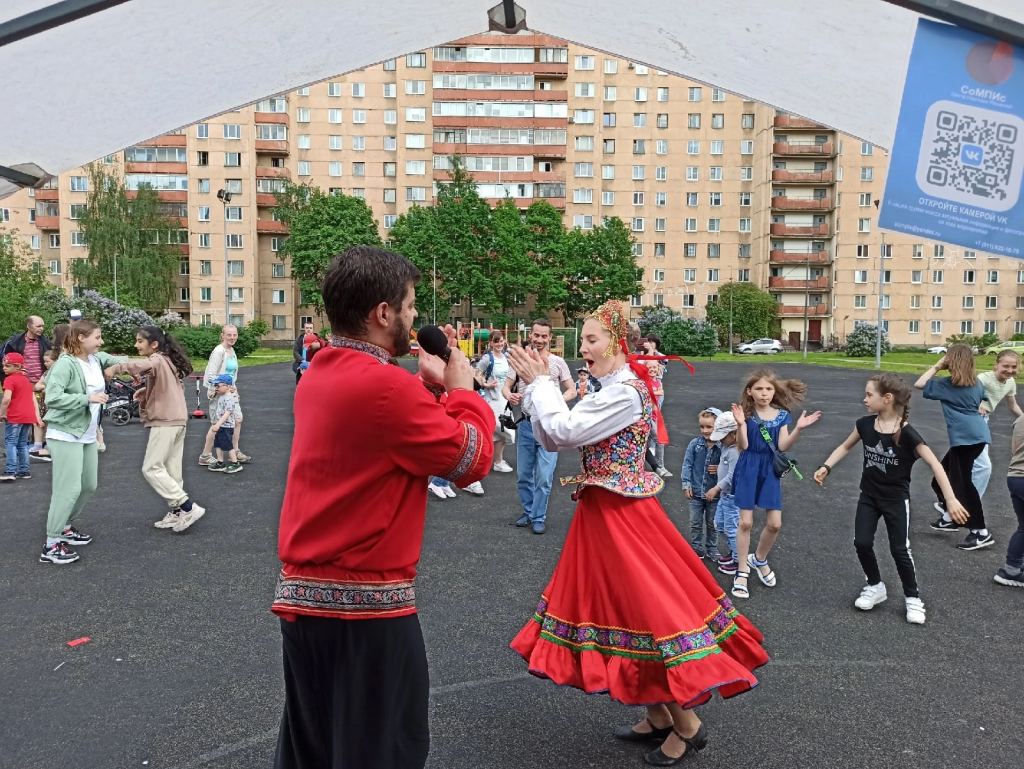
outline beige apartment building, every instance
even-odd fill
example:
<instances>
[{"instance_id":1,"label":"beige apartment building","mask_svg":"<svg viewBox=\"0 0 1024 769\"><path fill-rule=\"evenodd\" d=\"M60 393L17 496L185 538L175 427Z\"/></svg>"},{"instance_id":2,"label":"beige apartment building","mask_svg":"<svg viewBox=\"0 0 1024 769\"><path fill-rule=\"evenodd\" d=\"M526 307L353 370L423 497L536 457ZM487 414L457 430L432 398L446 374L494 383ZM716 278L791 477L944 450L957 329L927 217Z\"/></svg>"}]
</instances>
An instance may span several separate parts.
<instances>
[{"instance_id":1,"label":"beige apartment building","mask_svg":"<svg viewBox=\"0 0 1024 769\"><path fill-rule=\"evenodd\" d=\"M287 232L274 218L274 193L283 178L365 198L381 225L381 237L410 205L428 205L453 153L463 154L483 196L496 202L510 195L523 207L542 197L565 212L565 225L588 229L615 215L630 225L636 238L635 257L643 273L643 294L630 299L634 309L660 304L697 318L727 281L749 281L777 295L783 341L796 346L841 343L858 322L876 322L881 269L884 323L894 344L936 345L952 334L1024 334L1024 262L886 232L884 258L875 202L882 196L888 160L885 150L726 92L542 35L478 35L316 83L154 139L100 160L125 175L129 188L151 183L182 228L177 238L182 254L176 310L193 323L245 322L260 316L272 327L271 339L292 339L310 312L276 252ZM70 290L69 261L84 255L86 247L73 219L87 194L84 169L63 173L44 189L24 191L0 203L0 222L24 239L55 284ZM233 194L227 205L217 199L220 188Z\"/></svg>"}]
</instances>

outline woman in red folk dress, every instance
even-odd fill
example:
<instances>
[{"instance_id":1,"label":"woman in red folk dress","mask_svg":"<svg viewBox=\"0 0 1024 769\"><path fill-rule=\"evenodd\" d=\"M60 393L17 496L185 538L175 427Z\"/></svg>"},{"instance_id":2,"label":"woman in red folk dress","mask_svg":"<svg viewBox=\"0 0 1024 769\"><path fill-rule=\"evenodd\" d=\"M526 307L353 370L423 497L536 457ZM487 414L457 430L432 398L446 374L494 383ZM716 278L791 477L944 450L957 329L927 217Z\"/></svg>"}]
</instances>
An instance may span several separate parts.
<instances>
[{"instance_id":1,"label":"woman in red folk dress","mask_svg":"<svg viewBox=\"0 0 1024 769\"><path fill-rule=\"evenodd\" d=\"M707 744L707 732L692 708L709 701L715 689L725 698L745 692L758 683L751 670L768 662L759 631L736 611L722 589L672 523L655 497L665 481L644 469L644 447L660 416L645 381L646 368L626 358L627 312L619 302L607 302L584 322L580 353L603 387L570 410L536 354L513 347L509 355L511 365L529 386L524 396L539 440L548 450L581 449L582 474L561 482L577 484L578 505L558 563L532 619L510 644L525 659L532 674L591 693L607 693L622 704L647 706L647 719L631 727L621 727L614 733L617 739L635 742L663 740L661 746L644 756L648 764L670 767Z\"/></svg>"}]
</instances>

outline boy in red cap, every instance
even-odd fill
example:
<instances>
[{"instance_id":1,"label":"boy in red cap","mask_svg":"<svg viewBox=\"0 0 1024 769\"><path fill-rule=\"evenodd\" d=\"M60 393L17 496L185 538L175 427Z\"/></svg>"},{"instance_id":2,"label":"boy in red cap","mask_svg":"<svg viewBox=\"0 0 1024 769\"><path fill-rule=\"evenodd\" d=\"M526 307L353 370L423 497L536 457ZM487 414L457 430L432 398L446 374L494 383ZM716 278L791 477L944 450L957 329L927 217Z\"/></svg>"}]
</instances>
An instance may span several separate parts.
<instances>
[{"instance_id":1,"label":"boy in red cap","mask_svg":"<svg viewBox=\"0 0 1024 769\"><path fill-rule=\"evenodd\" d=\"M4 482L30 478L29 441L33 425L42 426L37 402L33 394L33 385L24 374L24 357L18 352L9 352L3 358L2 364L5 377L3 384L3 397L0 403L0 419L6 418L7 423L5 427L6 471L0 478Z\"/></svg>"}]
</instances>

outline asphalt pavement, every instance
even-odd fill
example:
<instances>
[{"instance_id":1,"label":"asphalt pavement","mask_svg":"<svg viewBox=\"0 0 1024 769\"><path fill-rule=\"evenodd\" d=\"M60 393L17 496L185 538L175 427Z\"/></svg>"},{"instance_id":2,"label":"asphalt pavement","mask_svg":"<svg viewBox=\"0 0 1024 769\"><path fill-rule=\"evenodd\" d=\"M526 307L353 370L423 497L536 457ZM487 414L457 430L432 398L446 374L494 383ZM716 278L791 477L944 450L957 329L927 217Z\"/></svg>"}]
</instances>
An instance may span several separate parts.
<instances>
[{"instance_id":1,"label":"asphalt pavement","mask_svg":"<svg viewBox=\"0 0 1024 769\"><path fill-rule=\"evenodd\" d=\"M50 466L33 463L33 480L0 486L0 768L250 769L270 766L283 699L279 630L269 610L277 571L276 534L291 439L294 378L286 363L244 369L239 383L246 416L240 446L254 458L242 473L227 477L196 466L206 424L192 424L186 440L185 487L209 513L181 536L152 528L165 509L140 475L146 433L139 423L106 427L108 450L101 458L99 490L80 525L95 537L76 565L38 564L50 491ZM752 598L739 607L764 633L772 661L759 671L760 687L730 702L717 699L699 711L709 728L710 744L690 766L807 768L1019 766L1024 755L1023 593L992 583L1015 523L1003 478L1009 455L1010 418L1002 406L992 420L994 475L984 503L997 546L968 554L955 549L956 536L933 532L929 470L919 463L914 473L911 541L929 621L923 627L906 624L898 579L880 526L876 546L890 598L868 614L852 608L864 580L852 544L860 458L851 454L820 490L808 475L853 429L868 372L781 363L779 374L803 378L809 388L808 407L824 413L793 450L808 480L784 480L784 526L771 560L780 582L773 591L752 580ZM628 768L642 767L642 749L612 740L612 728L638 719L642 711L530 677L508 643L530 616L555 564L573 511L568 490L555 486L544 537L507 525L518 516L514 474L493 474L484 481L486 496L430 501L417 594L431 668L431 769ZM751 364L698 363L695 378L673 363L666 381L671 478L661 500L677 527L689 530L678 474L686 442L697 433L697 411L734 401ZM947 446L940 408L915 395L910 420L940 457ZM561 454L557 474L568 475L578 467L577 453ZM326 478L347 468L322 468Z\"/></svg>"}]
</instances>

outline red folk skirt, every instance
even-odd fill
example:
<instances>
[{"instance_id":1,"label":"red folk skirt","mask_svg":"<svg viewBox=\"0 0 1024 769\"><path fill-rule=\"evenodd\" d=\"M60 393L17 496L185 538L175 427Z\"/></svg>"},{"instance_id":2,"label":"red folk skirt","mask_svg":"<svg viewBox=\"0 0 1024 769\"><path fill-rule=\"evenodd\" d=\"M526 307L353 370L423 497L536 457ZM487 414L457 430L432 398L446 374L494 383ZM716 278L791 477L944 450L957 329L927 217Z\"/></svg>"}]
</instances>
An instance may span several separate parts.
<instances>
[{"instance_id":1,"label":"red folk skirt","mask_svg":"<svg viewBox=\"0 0 1024 769\"><path fill-rule=\"evenodd\" d=\"M561 556L534 615L510 645L525 659L532 674L591 693L604 693L627 705L646 705L675 702L686 709L709 701L715 689L725 698L745 692L758 683L752 671L768 661L760 631L737 612L717 582L671 522L655 497L629 499L596 486L583 489Z\"/></svg>"}]
</instances>

